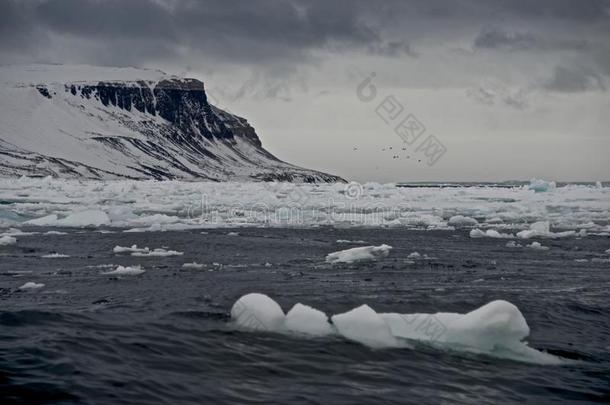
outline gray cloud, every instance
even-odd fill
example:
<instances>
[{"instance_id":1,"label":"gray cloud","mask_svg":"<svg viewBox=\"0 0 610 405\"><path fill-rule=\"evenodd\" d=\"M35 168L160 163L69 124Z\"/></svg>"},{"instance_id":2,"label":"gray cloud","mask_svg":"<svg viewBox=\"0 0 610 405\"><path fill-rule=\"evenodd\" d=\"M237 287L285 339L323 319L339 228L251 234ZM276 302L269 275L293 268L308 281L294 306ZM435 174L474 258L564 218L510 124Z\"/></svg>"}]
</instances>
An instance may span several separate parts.
<instances>
[{"instance_id":1,"label":"gray cloud","mask_svg":"<svg viewBox=\"0 0 610 405\"><path fill-rule=\"evenodd\" d=\"M388 63L415 60L420 64L431 47L442 47L473 38L475 50L498 51L532 51L530 58L547 64L547 55L559 51L575 52L584 70L565 67L549 71L544 88L559 91L583 91L578 89L602 88L604 78L610 74L610 60L605 43L610 36L610 0L460 0L382 0L373 2L366 0L256 0L233 2L211 0L1 0L0 5L0 57L3 63L24 62L85 63L123 66L178 62L187 59L189 63L215 67L227 64L265 70L268 76L283 78L299 75L302 66L314 66L326 59L344 54L393 59ZM270 97L290 98L274 82L264 85ZM453 72L448 64L442 78L476 75L475 71ZM511 63L511 70L526 69L517 63ZM476 61L481 55L474 51L469 57ZM558 66L557 60L548 59L548 66ZM499 27L519 27L508 30Z\"/></svg>"},{"instance_id":2,"label":"gray cloud","mask_svg":"<svg viewBox=\"0 0 610 405\"><path fill-rule=\"evenodd\" d=\"M585 67L571 67L557 66L554 71L552 77L544 83L544 87L551 91L563 92L570 93L588 91L605 91L606 87L604 78L598 74Z\"/></svg>"},{"instance_id":3,"label":"gray cloud","mask_svg":"<svg viewBox=\"0 0 610 405\"><path fill-rule=\"evenodd\" d=\"M136 56L140 53L135 41L150 50L156 48L149 43L159 43L157 58L164 59L167 47L180 47L225 61L240 63L268 63L275 60L309 60L311 51L322 49L356 49L383 56L415 56L409 37L419 38L436 35L436 31L444 32L442 20L451 20L453 26L471 26L473 22L483 24L491 21L518 18L535 19L540 21L559 20L566 24L582 25L608 21L610 10L608 0L537 0L497 0L487 1L465 0L458 2L447 0L386 0L375 2L360 0L288 0L256 0L230 3L218 0L19 0L3 0L0 4L0 50L13 49L19 42L24 54L36 48L41 41L48 41L53 35L101 42L121 55L126 53L126 46L133 46L132 51ZM499 31L490 31L480 35L475 42L482 47L535 47L539 41L530 34L509 34ZM141 56L144 62L155 56L145 52ZM113 63L111 52L102 57ZM54 46L61 46L61 40L56 38ZM79 49L73 49L74 56L78 59Z\"/></svg>"}]
</instances>

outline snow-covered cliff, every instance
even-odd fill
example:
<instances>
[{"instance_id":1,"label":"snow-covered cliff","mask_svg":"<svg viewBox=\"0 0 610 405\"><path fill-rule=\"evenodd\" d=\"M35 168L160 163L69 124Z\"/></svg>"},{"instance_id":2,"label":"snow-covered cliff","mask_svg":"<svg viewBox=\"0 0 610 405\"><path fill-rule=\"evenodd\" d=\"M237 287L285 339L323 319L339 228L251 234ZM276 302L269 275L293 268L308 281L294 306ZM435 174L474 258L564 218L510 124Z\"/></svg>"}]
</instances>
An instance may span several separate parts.
<instances>
[{"instance_id":1,"label":"snow-covered cliff","mask_svg":"<svg viewBox=\"0 0 610 405\"><path fill-rule=\"evenodd\" d=\"M326 182L343 181L339 177L298 167L279 160L263 148L255 131L246 120L215 107L208 102L203 83L198 80L171 76L157 70L57 65L0 66L0 176L46 176L101 179L123 178L146 179L174 179L226 181L257 180L267 181Z\"/></svg>"}]
</instances>

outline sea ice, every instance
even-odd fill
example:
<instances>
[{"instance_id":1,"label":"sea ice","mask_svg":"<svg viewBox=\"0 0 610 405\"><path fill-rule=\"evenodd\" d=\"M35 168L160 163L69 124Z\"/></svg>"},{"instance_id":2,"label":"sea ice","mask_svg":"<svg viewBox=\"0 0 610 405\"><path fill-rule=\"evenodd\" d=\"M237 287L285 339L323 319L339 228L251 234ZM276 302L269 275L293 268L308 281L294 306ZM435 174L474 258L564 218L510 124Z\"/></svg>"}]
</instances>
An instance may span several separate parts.
<instances>
[{"instance_id":1,"label":"sea ice","mask_svg":"<svg viewBox=\"0 0 610 405\"><path fill-rule=\"evenodd\" d=\"M315 336L325 336L335 333L333 327L329 324L327 315L323 312L306 305L298 303L286 314L285 326L289 331L297 333Z\"/></svg>"},{"instance_id":2,"label":"sea ice","mask_svg":"<svg viewBox=\"0 0 610 405\"><path fill-rule=\"evenodd\" d=\"M332 322L339 334L346 338L374 348L394 347L398 347L399 345L396 339L392 334L390 329L384 319L371 308L367 305L363 305L345 313L332 316L331 318Z\"/></svg>"},{"instance_id":3,"label":"sea ice","mask_svg":"<svg viewBox=\"0 0 610 405\"><path fill-rule=\"evenodd\" d=\"M103 275L115 275L119 276L124 275L139 275L145 272L146 271L140 267L142 266L139 265L135 266L119 266L114 270L106 272L100 273Z\"/></svg>"},{"instance_id":4,"label":"sea ice","mask_svg":"<svg viewBox=\"0 0 610 405\"><path fill-rule=\"evenodd\" d=\"M529 230L524 230L517 233L517 237L523 239L528 239L534 237L559 238L567 237L576 235L576 231L552 232L550 230L550 221L537 221L539 222L532 223Z\"/></svg>"},{"instance_id":5,"label":"sea ice","mask_svg":"<svg viewBox=\"0 0 610 405\"><path fill-rule=\"evenodd\" d=\"M182 266L182 268L189 269L201 269L207 266L205 264L201 264L194 262L190 263L184 263Z\"/></svg>"},{"instance_id":6,"label":"sea ice","mask_svg":"<svg viewBox=\"0 0 610 405\"><path fill-rule=\"evenodd\" d=\"M0 246L16 245L17 240L16 238L11 236L6 235L1 237L0 238Z\"/></svg>"},{"instance_id":7,"label":"sea ice","mask_svg":"<svg viewBox=\"0 0 610 405\"><path fill-rule=\"evenodd\" d=\"M363 305L350 311L332 316L331 323L323 312L302 304L296 304L286 316L279 305L266 295L254 293L241 297L231 309L231 317L234 324L239 328L252 331L261 331L316 336L337 335L373 348L413 348L413 341L425 342L438 348L471 352L528 362L543 364L561 364L562 360L556 357L529 347L524 341L530 333L526 320L516 306L506 301L499 300L491 302L465 314L453 313L437 313L433 314L419 313L411 314L389 313L377 313L369 306Z\"/></svg>"},{"instance_id":8,"label":"sea ice","mask_svg":"<svg viewBox=\"0 0 610 405\"><path fill-rule=\"evenodd\" d=\"M501 233L495 230L489 229L491 230L483 231L477 228L471 230L469 236L472 238L481 238L485 237L494 238L507 239L514 238L514 234Z\"/></svg>"},{"instance_id":9,"label":"sea ice","mask_svg":"<svg viewBox=\"0 0 610 405\"><path fill-rule=\"evenodd\" d=\"M53 253L44 255L40 256L43 258L68 258L71 256L67 255L58 253Z\"/></svg>"},{"instance_id":10,"label":"sea ice","mask_svg":"<svg viewBox=\"0 0 610 405\"><path fill-rule=\"evenodd\" d=\"M537 179L535 178L531 180L529 185L528 188L536 192L545 192L556 189L556 183L553 181L546 181L541 179Z\"/></svg>"},{"instance_id":11,"label":"sea ice","mask_svg":"<svg viewBox=\"0 0 610 405\"><path fill-rule=\"evenodd\" d=\"M162 248L158 248L151 251L145 252L140 252L136 251L131 253L132 256L141 257L159 257L180 256L184 254L185 253L172 250L167 250Z\"/></svg>"},{"instance_id":12,"label":"sea ice","mask_svg":"<svg viewBox=\"0 0 610 405\"><path fill-rule=\"evenodd\" d=\"M541 245L539 242L533 242L530 244L525 246L528 248L534 250L538 250L542 251L545 250L549 250L549 247Z\"/></svg>"},{"instance_id":13,"label":"sea ice","mask_svg":"<svg viewBox=\"0 0 610 405\"><path fill-rule=\"evenodd\" d=\"M41 283L30 282L26 282L26 283L19 287L19 290L28 290L39 289L45 286L45 284Z\"/></svg>"},{"instance_id":14,"label":"sea ice","mask_svg":"<svg viewBox=\"0 0 610 405\"><path fill-rule=\"evenodd\" d=\"M280 306L273 300L264 294L254 293L250 293L240 298L233 306L231 310L231 317L233 321L238 327L249 330L262 331L268 331L270 332L283 330L284 325L285 315Z\"/></svg>"},{"instance_id":15,"label":"sea ice","mask_svg":"<svg viewBox=\"0 0 610 405\"><path fill-rule=\"evenodd\" d=\"M479 225L477 220L473 218L460 215L456 215L451 217L448 221L448 225L456 227L471 227Z\"/></svg>"},{"instance_id":16,"label":"sea ice","mask_svg":"<svg viewBox=\"0 0 610 405\"><path fill-rule=\"evenodd\" d=\"M326 262L331 263L350 263L375 260L384 257L388 256L392 247L388 245L384 244L379 246L371 246L359 247L331 253L326 256Z\"/></svg>"},{"instance_id":17,"label":"sea ice","mask_svg":"<svg viewBox=\"0 0 610 405\"><path fill-rule=\"evenodd\" d=\"M522 247L522 245L516 242L511 240L512 241L507 242L505 246L509 248L518 248Z\"/></svg>"},{"instance_id":18,"label":"sea ice","mask_svg":"<svg viewBox=\"0 0 610 405\"><path fill-rule=\"evenodd\" d=\"M116 253L131 253L135 252L146 253L150 251L151 250L147 247L142 248L138 248L137 244L135 244L130 247L126 247L118 246L118 245L113 248L113 252Z\"/></svg>"}]
</instances>

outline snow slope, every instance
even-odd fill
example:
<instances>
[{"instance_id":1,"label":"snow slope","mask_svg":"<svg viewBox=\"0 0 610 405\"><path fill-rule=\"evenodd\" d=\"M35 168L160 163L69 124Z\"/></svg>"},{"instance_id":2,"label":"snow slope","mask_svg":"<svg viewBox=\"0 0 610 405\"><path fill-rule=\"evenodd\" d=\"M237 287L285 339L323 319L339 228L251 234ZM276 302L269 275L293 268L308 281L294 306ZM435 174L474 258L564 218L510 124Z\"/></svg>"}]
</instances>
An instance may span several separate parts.
<instances>
[{"instance_id":1,"label":"snow slope","mask_svg":"<svg viewBox=\"0 0 610 405\"><path fill-rule=\"evenodd\" d=\"M55 65L0 66L0 176L50 176L66 178L119 179L203 179L215 181L274 180L304 182L333 182L343 180L338 177L297 167L281 161L264 149L256 133L246 120L217 108L208 102L203 83L198 80L171 76L157 70Z\"/></svg>"}]
</instances>

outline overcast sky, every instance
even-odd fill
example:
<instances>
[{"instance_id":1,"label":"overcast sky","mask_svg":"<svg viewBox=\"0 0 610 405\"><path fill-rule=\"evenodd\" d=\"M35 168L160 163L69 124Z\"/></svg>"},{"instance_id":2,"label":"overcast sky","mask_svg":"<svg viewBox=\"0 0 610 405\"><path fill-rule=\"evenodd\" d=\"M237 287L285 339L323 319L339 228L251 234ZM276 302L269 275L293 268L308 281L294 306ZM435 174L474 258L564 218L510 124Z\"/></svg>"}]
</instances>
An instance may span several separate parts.
<instances>
[{"instance_id":1,"label":"overcast sky","mask_svg":"<svg viewBox=\"0 0 610 405\"><path fill-rule=\"evenodd\" d=\"M610 1L604 0L313 0L252 0L248 1L206 0L0 0L0 59L1 63L67 63L151 67L204 80L211 101L249 120L268 149L284 160L361 181L500 180L540 177L559 180L610 180Z\"/></svg>"}]
</instances>

